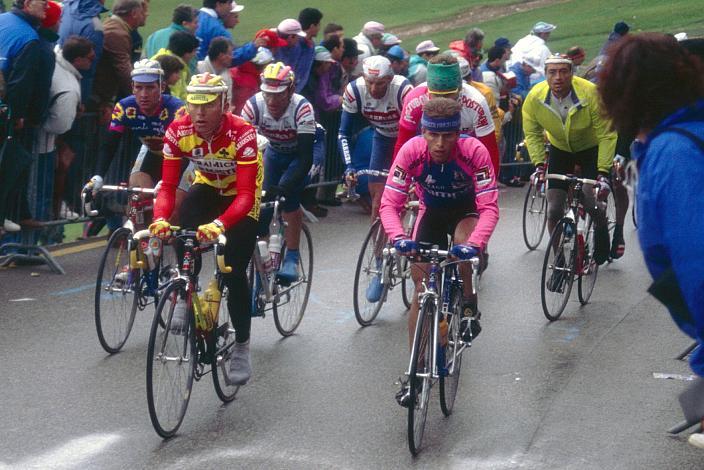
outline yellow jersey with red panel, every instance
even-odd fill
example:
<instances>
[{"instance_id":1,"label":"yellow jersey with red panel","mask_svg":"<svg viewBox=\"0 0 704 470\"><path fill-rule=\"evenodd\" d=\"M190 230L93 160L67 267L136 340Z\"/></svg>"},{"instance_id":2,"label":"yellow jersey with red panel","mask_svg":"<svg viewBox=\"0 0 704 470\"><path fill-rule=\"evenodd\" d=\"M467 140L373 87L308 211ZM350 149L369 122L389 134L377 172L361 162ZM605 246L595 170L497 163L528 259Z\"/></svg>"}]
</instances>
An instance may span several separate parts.
<instances>
[{"instance_id":1,"label":"yellow jersey with red panel","mask_svg":"<svg viewBox=\"0 0 704 470\"><path fill-rule=\"evenodd\" d=\"M210 142L198 136L189 114L175 121L170 125L164 138L164 160L162 189L157 198L154 213L155 219L170 217L174 207L175 192L181 160L186 157L195 166L195 179L193 184L204 184L216 188L223 197L235 197L231 205L219 219L227 229L246 216L258 219L263 175L262 157L257 146L257 137L253 126L243 119L228 112L223 115L223 122L219 130Z\"/></svg>"}]
</instances>

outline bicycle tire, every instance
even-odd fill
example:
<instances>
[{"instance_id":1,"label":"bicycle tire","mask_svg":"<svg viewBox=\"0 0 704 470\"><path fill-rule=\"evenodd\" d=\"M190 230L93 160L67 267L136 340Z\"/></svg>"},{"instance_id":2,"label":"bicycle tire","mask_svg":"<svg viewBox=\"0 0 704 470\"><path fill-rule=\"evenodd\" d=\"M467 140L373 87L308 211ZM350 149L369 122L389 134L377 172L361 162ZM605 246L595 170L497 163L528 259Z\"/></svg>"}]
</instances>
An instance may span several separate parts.
<instances>
[{"instance_id":1,"label":"bicycle tire","mask_svg":"<svg viewBox=\"0 0 704 470\"><path fill-rule=\"evenodd\" d=\"M440 405L442 411L445 416L450 416L453 409L459 383L462 361L462 354L456 355L457 350L463 346L460 337L460 318L462 313L461 296L461 292L458 287L453 286L453 292L451 296L451 307L449 311L451 316L448 320L448 342L445 348L445 362L444 367L448 368L448 375L441 375L439 382ZM454 359L453 373L450 376L449 369Z\"/></svg>"},{"instance_id":2,"label":"bicycle tire","mask_svg":"<svg viewBox=\"0 0 704 470\"><path fill-rule=\"evenodd\" d=\"M598 273L599 266L594 259L594 224L590 217L587 213L586 218L579 222L584 224L584 249L582 266L577 266L578 272L578 299L583 306L587 304L593 292Z\"/></svg>"},{"instance_id":3,"label":"bicycle tire","mask_svg":"<svg viewBox=\"0 0 704 470\"><path fill-rule=\"evenodd\" d=\"M212 347L214 352L211 366L213 382L215 391L220 400L224 403L229 403L234 400L240 387L235 385L228 385L225 381L224 376L228 373L231 356L231 351L235 342L234 329L231 328L230 322L229 311L227 305L227 297L229 294L225 287L221 298L217 325L213 333Z\"/></svg>"},{"instance_id":4,"label":"bicycle tire","mask_svg":"<svg viewBox=\"0 0 704 470\"><path fill-rule=\"evenodd\" d=\"M544 316L551 321L555 321L561 316L568 302L574 280L576 255L576 238L577 232L574 222L564 217L555 227L551 235L544 259L541 278L541 300ZM556 278L553 276L557 258L556 253L562 253L565 264L560 271L562 275ZM549 274L551 283L556 286L559 295L552 296L555 292L548 289L547 284ZM571 230L571 235L566 234L566 230ZM565 247L569 250L565 257ZM566 246L569 242L570 246ZM553 247L557 247L556 251Z\"/></svg>"},{"instance_id":5,"label":"bicycle tire","mask_svg":"<svg viewBox=\"0 0 704 470\"><path fill-rule=\"evenodd\" d=\"M110 354L114 354L120 351L129 337L134 321L138 305L138 299L141 280L140 270L136 269L128 273L130 280L128 285L121 288L118 293L114 290L113 283L116 275L121 274L125 263L129 264L128 240L132 233L129 229L122 227L113 232L109 239L99 265L94 298L94 315L97 334L100 343L104 350ZM114 266L108 266L108 258L117 249ZM124 261L120 260L124 255ZM105 285L106 279L110 279Z\"/></svg>"},{"instance_id":6,"label":"bicycle tire","mask_svg":"<svg viewBox=\"0 0 704 470\"><path fill-rule=\"evenodd\" d=\"M187 332L181 334L170 332L171 318L173 314L173 307L178 299L187 295L185 281L179 280L170 283L165 289L161 298L151 326L148 344L146 378L148 408L151 422L157 434L166 439L172 437L180 427L186 412L190 398L194 379L197 359L194 317L190 308ZM173 401L173 412L164 414L161 410L163 402L160 398L162 371L167 365L175 362L179 366L186 364L182 369L184 375L178 374L183 384L175 394L170 389L167 394ZM165 328L159 327L159 319L164 308L168 308L168 312L165 316L167 323ZM166 351L170 338L173 345ZM160 360L164 356L173 360ZM163 367L154 368L159 362ZM172 414L171 418L167 423L168 414ZM162 349L166 352L163 356Z\"/></svg>"},{"instance_id":7,"label":"bicycle tire","mask_svg":"<svg viewBox=\"0 0 704 470\"><path fill-rule=\"evenodd\" d=\"M377 256L376 252L380 251L379 245L383 246L386 242L386 235L378 218L370 227L365 238L360 251L357 262L353 287L353 302L355 318L360 325L364 327L371 325L378 315L381 308L386 299L388 288L388 284L383 285L382 291L379 298L375 303L368 300L366 292L373 277L368 273L378 271L383 262L383 255ZM368 278L366 282L362 283L362 276L363 274ZM377 274L383 276L383 272ZM388 262L386 268L390 267Z\"/></svg>"},{"instance_id":8,"label":"bicycle tire","mask_svg":"<svg viewBox=\"0 0 704 470\"><path fill-rule=\"evenodd\" d=\"M417 455L421 449L428 408L430 393L430 378L421 378L417 376L420 369L427 374L430 361L430 347L429 343L432 333L432 327L433 311L436 307L434 302L429 298L425 298L419 311L416 330L414 337L414 344L409 377L409 381L411 400L408 410L407 432L409 449L412 455ZM419 364L422 359L423 365Z\"/></svg>"},{"instance_id":9,"label":"bicycle tire","mask_svg":"<svg viewBox=\"0 0 704 470\"><path fill-rule=\"evenodd\" d=\"M301 323L309 298L313 276L314 256L312 237L306 224L301 226L301 235L299 247L299 279L288 286L281 285L277 280L275 284L275 295L272 307L275 326L279 333L285 337L292 335ZM281 255L285 260L286 248L285 243Z\"/></svg>"},{"instance_id":10,"label":"bicycle tire","mask_svg":"<svg viewBox=\"0 0 704 470\"><path fill-rule=\"evenodd\" d=\"M403 257L401 264L399 267L401 279L401 286L402 298L406 309L410 309L413 300L415 296L415 284L411 276L410 269L411 264L407 257Z\"/></svg>"},{"instance_id":11,"label":"bicycle tire","mask_svg":"<svg viewBox=\"0 0 704 470\"><path fill-rule=\"evenodd\" d=\"M547 218L547 196L539 191L538 185L531 183L528 188L524 201L523 210L522 225L524 242L529 250L535 250L540 244L543 238L546 228ZM537 213L538 217L534 216L537 203L540 206Z\"/></svg>"}]
</instances>

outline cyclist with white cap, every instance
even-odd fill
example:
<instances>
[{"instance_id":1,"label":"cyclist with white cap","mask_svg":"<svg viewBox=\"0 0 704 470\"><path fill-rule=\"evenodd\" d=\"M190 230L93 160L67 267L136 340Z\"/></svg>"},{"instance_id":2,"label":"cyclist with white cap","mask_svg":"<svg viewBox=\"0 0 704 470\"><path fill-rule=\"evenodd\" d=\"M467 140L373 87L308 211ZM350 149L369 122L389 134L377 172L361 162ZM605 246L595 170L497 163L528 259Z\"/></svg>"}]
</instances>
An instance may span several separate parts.
<instances>
[{"instance_id":1,"label":"cyclist with white cap","mask_svg":"<svg viewBox=\"0 0 704 470\"><path fill-rule=\"evenodd\" d=\"M406 78L394 74L389 60L381 56L372 56L363 61L363 76L348 84L343 95L343 108L338 138L338 144L346 165L346 182L353 185L356 181L351 160L349 142L355 123L360 118L365 118L374 129L369 167L372 170L388 170L391 164L394 143L398 134L398 126L404 99L414 89ZM369 189L372 200L371 221L376 219L383 190L383 179L371 177L369 181Z\"/></svg>"},{"instance_id":2,"label":"cyclist with white cap","mask_svg":"<svg viewBox=\"0 0 704 470\"><path fill-rule=\"evenodd\" d=\"M499 174L499 153L495 133L495 128L487 101L478 90L463 82L457 58L450 54L443 53L432 58L429 63L427 72L428 82L417 87L404 100L394 152L395 156L406 142L421 132L421 120L424 104L436 97L444 97L457 100L461 106L461 123L460 132L464 135L475 137L486 147L490 154L495 174Z\"/></svg>"},{"instance_id":3,"label":"cyclist with white cap","mask_svg":"<svg viewBox=\"0 0 704 470\"><path fill-rule=\"evenodd\" d=\"M532 77L534 82L540 79L539 77L544 77L545 62L551 53L546 43L552 31L556 29L556 25L540 21L533 26L531 33L518 40L511 50L511 65L518 62L521 62L523 58L529 56L539 58L539 66L536 71L536 76Z\"/></svg>"},{"instance_id":4,"label":"cyclist with white cap","mask_svg":"<svg viewBox=\"0 0 704 470\"><path fill-rule=\"evenodd\" d=\"M573 77L572 61L558 54L546 59L546 81L536 84L527 95L523 107L522 113L526 147L538 173L575 174L575 166L581 167L581 177L597 180L600 189L610 191L608 180L616 148L617 135L610 129L610 123L603 115L596 85L582 78ZM595 222L594 259L599 264L603 264L609 257L609 237L607 221L603 208L598 208L592 185L584 185L583 195L585 208ZM563 181L550 180L547 192L547 223L550 233L565 214L568 184ZM549 142L547 162L545 155L545 135ZM550 291L558 283L552 281L547 284Z\"/></svg>"},{"instance_id":5,"label":"cyclist with white cap","mask_svg":"<svg viewBox=\"0 0 704 470\"><path fill-rule=\"evenodd\" d=\"M247 101L242 112L242 117L253 125L259 133L269 140L264 156L265 175L263 185L267 198L278 195L284 196L285 200L282 204L284 221L288 224L285 233L287 251L281 268L277 274L278 279L286 283L295 282L298 278L299 250L300 234L303 216L300 204L306 178L312 166L314 141L316 133L316 125L313 107L305 97L295 93L295 76L292 69L281 62L277 62L267 66L261 76L261 91ZM264 227L268 226L268 221L263 219L260 225Z\"/></svg>"},{"instance_id":6,"label":"cyclist with white cap","mask_svg":"<svg viewBox=\"0 0 704 470\"><path fill-rule=\"evenodd\" d=\"M243 119L228 112L226 97L227 86L219 76L205 73L193 76L187 88L188 114L174 121L169 127L164 138L163 182L154 209L154 221L149 228L154 236L165 238L170 235L171 227L168 221L174 211L175 190L182 161L191 161L195 168L196 177L178 211L179 223L184 228L197 229L197 239L203 242L216 240L220 234L226 234L225 260L227 265L233 267L232 272L223 275L225 284L228 288L227 305L235 332L235 343L229 373L224 377L229 385L244 385L252 375L249 348L251 319L250 292L246 271L256 240L263 173L261 154L257 147L257 136L253 127ZM176 331L183 331L188 318L185 300L177 303L173 313L171 327Z\"/></svg>"},{"instance_id":7,"label":"cyclist with white cap","mask_svg":"<svg viewBox=\"0 0 704 470\"><path fill-rule=\"evenodd\" d=\"M362 62L367 58L378 54L383 44L383 37L385 32L385 28L383 24L376 21L369 21L364 24L361 32L353 38L360 52L359 57L359 62L353 74L355 76L359 77L362 73Z\"/></svg>"},{"instance_id":8,"label":"cyclist with white cap","mask_svg":"<svg viewBox=\"0 0 704 470\"><path fill-rule=\"evenodd\" d=\"M426 81L427 65L428 61L433 57L438 54L440 49L434 44L432 40L426 40L418 44L415 50L416 54L410 57L408 75L411 82L416 86L417 86Z\"/></svg>"},{"instance_id":9,"label":"cyclist with white cap","mask_svg":"<svg viewBox=\"0 0 704 470\"><path fill-rule=\"evenodd\" d=\"M96 191L102 184L102 179L114 158L118 153L119 145L125 132L129 130L141 140L142 145L128 180L131 187L139 187L152 188L162 177L162 158L163 140L166 130L172 121L186 114L183 101L170 95L163 94L163 72L159 63L153 60L144 59L135 63L131 73L133 94L119 101L114 107L107 135L101 143L96 175L91 180ZM189 172L185 171L187 164L180 170L183 175L179 185L179 201L189 186Z\"/></svg>"}]
</instances>

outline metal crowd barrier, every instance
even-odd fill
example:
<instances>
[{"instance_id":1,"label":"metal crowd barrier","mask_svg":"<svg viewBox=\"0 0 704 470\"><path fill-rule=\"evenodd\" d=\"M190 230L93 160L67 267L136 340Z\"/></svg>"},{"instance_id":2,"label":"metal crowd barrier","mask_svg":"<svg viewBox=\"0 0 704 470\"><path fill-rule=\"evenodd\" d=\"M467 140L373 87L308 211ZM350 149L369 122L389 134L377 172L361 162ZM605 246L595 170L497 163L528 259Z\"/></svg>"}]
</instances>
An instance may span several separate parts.
<instances>
[{"instance_id":1,"label":"metal crowd barrier","mask_svg":"<svg viewBox=\"0 0 704 470\"><path fill-rule=\"evenodd\" d=\"M46 247L63 243L63 226L70 224L86 222L91 219L80 217L68 217L73 213L77 215L81 213L80 190L88 179L95 174L100 143L106 132L105 126L99 126L95 113L86 113L77 119L72 131L56 139L57 149L49 153L37 153L37 144L31 148L32 162L28 180L14 210L9 211L8 218L16 222L21 218L22 204L29 203L29 210L38 226L25 227L19 232L5 234L0 240L0 267L12 264L46 264L55 273L63 274L64 270ZM139 141L128 133L120 146L118 155L114 159L106 176L106 181L116 183L126 181L131 167L139 148ZM70 153L74 154L72 161L67 165Z\"/></svg>"},{"instance_id":2,"label":"metal crowd barrier","mask_svg":"<svg viewBox=\"0 0 704 470\"><path fill-rule=\"evenodd\" d=\"M57 151L41 154L36 152L36 144L32 151L33 161L25 196L35 220L42 223L36 227L23 228L21 232L5 234L0 241L0 267L12 264L47 264L53 272L64 274L63 269L46 248L63 242L63 227L68 224L83 223L91 219L80 217L68 217L69 213L81 214L80 191L87 180L95 174L100 143L106 132L105 126L99 126L95 113L87 113L78 118L74 127L68 134L57 138ZM344 172L344 165L337 149L337 136L340 124L341 111L321 113L319 121L326 131L325 161L321 178L308 187L317 188L323 193L322 198L332 198ZM128 132L122 142L118 153L105 177L105 182L114 184L127 181L131 167L139 150L140 141ZM516 161L515 147L523 138L520 109L515 112L513 120L504 127L504 150L501 166L507 171L522 171L510 167L527 167L528 172L532 171L532 164L528 161ZM73 149L75 156L70 165L66 165L67 149ZM8 214L11 220L18 221L20 207Z\"/></svg>"}]
</instances>

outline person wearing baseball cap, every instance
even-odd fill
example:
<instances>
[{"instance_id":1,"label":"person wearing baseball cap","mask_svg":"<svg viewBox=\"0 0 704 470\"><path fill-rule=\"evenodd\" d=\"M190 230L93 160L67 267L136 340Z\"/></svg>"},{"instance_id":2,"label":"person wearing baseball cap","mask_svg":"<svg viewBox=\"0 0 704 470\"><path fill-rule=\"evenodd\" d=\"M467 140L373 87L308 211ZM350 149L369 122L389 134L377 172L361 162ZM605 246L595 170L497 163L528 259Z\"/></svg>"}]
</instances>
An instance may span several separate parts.
<instances>
[{"instance_id":1,"label":"person wearing baseball cap","mask_svg":"<svg viewBox=\"0 0 704 470\"><path fill-rule=\"evenodd\" d=\"M402 48L397 45L390 48L386 53L386 57L390 60L391 64L394 74L399 75L406 76L408 69L408 62L409 56L407 52Z\"/></svg>"},{"instance_id":2,"label":"person wearing baseball cap","mask_svg":"<svg viewBox=\"0 0 704 470\"><path fill-rule=\"evenodd\" d=\"M359 62L354 72L355 76L360 76L362 73L362 62L367 58L377 54L383 46L383 37L385 32L385 28L383 24L376 21L369 21L364 24L361 32L353 38L357 42L357 46L361 53L359 57Z\"/></svg>"},{"instance_id":3,"label":"person wearing baseball cap","mask_svg":"<svg viewBox=\"0 0 704 470\"><path fill-rule=\"evenodd\" d=\"M427 67L428 60L438 54L440 50L434 43L432 40L426 40L419 43L416 47L415 52L417 53L410 57L408 71L408 76L411 82L416 86L426 81Z\"/></svg>"},{"instance_id":4,"label":"person wearing baseball cap","mask_svg":"<svg viewBox=\"0 0 704 470\"><path fill-rule=\"evenodd\" d=\"M511 49L510 65L517 63L521 63L524 57L530 56L539 58L540 64L531 78L534 83L544 78L545 60L552 55L546 43L552 31L556 29L555 25L541 21L538 21L533 27L530 33L519 40Z\"/></svg>"}]
</instances>

